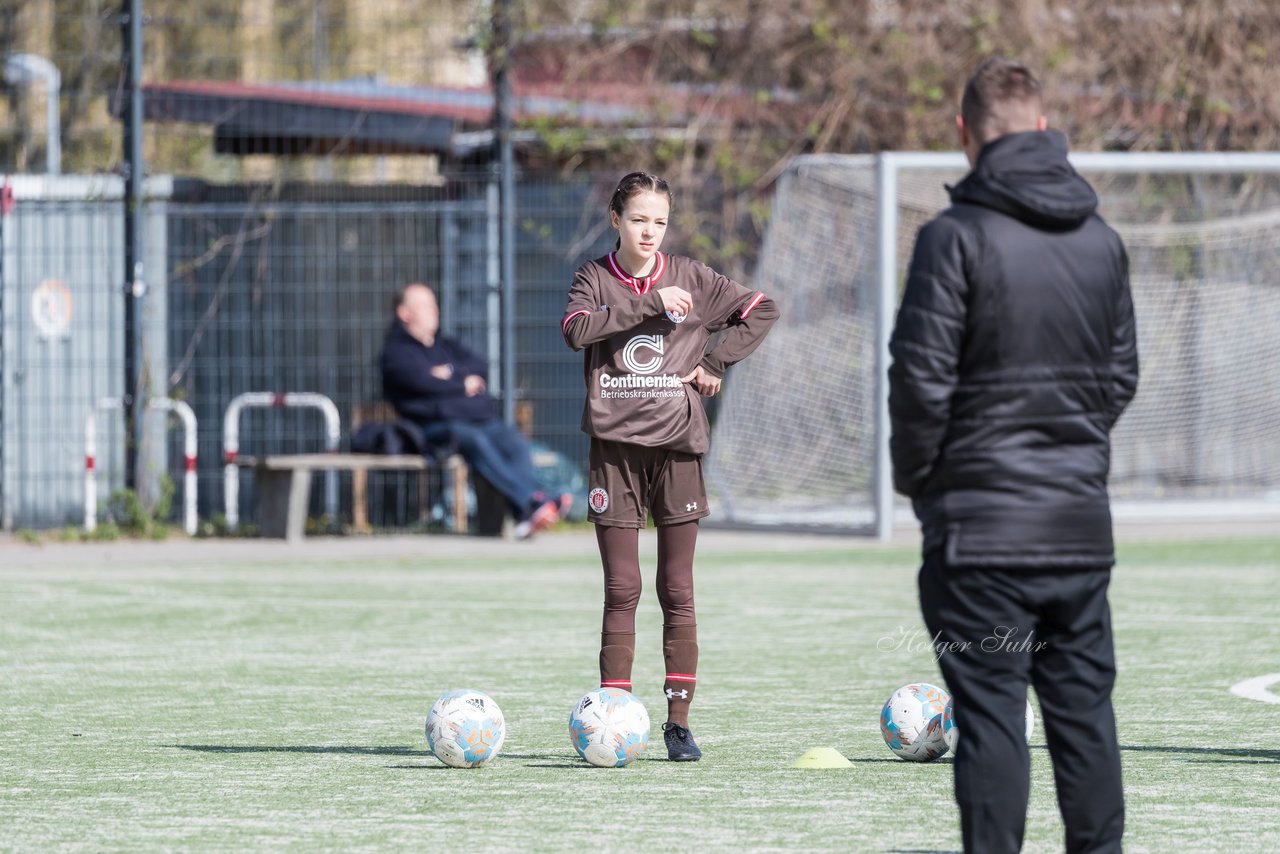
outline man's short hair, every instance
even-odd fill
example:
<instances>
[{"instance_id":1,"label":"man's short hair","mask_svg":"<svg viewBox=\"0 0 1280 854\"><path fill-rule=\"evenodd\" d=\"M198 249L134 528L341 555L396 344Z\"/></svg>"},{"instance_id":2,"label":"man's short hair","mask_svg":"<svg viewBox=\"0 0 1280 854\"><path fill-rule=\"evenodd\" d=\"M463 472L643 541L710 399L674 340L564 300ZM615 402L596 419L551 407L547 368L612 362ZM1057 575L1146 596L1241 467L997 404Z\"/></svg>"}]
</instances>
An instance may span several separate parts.
<instances>
[{"instance_id":1,"label":"man's short hair","mask_svg":"<svg viewBox=\"0 0 1280 854\"><path fill-rule=\"evenodd\" d=\"M1042 113L1041 84L1034 72L1025 64L1001 57L990 57L981 64L966 83L961 102L961 116L970 133L983 144L1007 133L1034 129L1034 122Z\"/></svg>"}]
</instances>

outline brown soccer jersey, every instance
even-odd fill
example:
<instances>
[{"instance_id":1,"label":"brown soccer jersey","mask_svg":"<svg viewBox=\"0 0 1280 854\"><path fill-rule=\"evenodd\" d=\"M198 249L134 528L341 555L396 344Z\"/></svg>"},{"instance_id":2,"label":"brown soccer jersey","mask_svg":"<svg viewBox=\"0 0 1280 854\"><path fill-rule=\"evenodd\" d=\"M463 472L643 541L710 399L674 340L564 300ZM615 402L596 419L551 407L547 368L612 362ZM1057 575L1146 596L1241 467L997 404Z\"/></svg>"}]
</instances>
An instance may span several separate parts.
<instances>
[{"instance_id":1,"label":"brown soccer jersey","mask_svg":"<svg viewBox=\"0 0 1280 854\"><path fill-rule=\"evenodd\" d=\"M704 454L709 446L709 427L700 396L681 380L699 365L717 377L754 350L778 316L775 305L761 293L747 288L692 259L658 253L650 277L638 279L625 274L612 253L581 265L575 275L562 325L565 341L575 350L586 349L584 368L587 392L581 428L591 436L604 440ZM659 289L675 285L692 294L692 309L685 318L670 317L664 309ZM705 351L712 335L725 329L725 335L709 354Z\"/></svg>"}]
</instances>

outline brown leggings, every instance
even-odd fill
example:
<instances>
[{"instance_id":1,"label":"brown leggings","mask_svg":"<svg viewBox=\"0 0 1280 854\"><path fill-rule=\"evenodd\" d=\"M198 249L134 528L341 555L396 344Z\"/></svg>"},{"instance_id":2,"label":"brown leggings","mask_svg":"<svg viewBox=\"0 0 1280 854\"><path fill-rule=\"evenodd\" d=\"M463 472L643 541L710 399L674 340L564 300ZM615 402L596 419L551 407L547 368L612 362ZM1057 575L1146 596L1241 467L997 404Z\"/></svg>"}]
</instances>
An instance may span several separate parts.
<instances>
[{"instance_id":1,"label":"brown leggings","mask_svg":"<svg viewBox=\"0 0 1280 854\"><path fill-rule=\"evenodd\" d=\"M688 728L689 706L695 693L698 649L693 590L693 560L699 524L695 521L658 527L657 593L663 614L663 651L667 674L663 684L668 705L667 722ZM635 616L641 590L638 544L639 529L597 525L597 534L605 576L605 599L600 658L601 686L632 690L631 674L635 645Z\"/></svg>"},{"instance_id":2,"label":"brown leggings","mask_svg":"<svg viewBox=\"0 0 1280 854\"><path fill-rule=\"evenodd\" d=\"M605 576L605 599L602 631L611 634L633 634L635 630L635 616L642 588L638 549L639 529L596 525L596 532ZM658 560L656 586L665 626L670 627L696 625L693 580L693 562L699 525L696 521L658 527Z\"/></svg>"}]
</instances>

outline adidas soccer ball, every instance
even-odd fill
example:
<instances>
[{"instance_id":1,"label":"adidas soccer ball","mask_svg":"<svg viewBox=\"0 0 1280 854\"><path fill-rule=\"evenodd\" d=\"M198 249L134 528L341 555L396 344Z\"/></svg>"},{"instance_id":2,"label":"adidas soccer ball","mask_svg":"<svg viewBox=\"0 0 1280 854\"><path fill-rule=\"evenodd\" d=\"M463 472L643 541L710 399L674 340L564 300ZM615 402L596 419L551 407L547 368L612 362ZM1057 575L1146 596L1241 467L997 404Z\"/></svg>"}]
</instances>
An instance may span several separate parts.
<instances>
[{"instance_id":1,"label":"adidas soccer ball","mask_svg":"<svg viewBox=\"0 0 1280 854\"><path fill-rule=\"evenodd\" d=\"M643 704L630 692L616 688L600 688L587 693L574 707L569 719L569 731L572 742L578 754L591 764L600 767L624 767L638 758L646 748L650 729L649 717Z\"/></svg>"},{"instance_id":2,"label":"adidas soccer ball","mask_svg":"<svg viewBox=\"0 0 1280 854\"><path fill-rule=\"evenodd\" d=\"M883 706L881 716L881 732L886 745L898 756L907 761L928 762L941 756L949 750L944 736L943 717L951 696L944 690L929 683L911 683L893 692Z\"/></svg>"},{"instance_id":3,"label":"adidas soccer ball","mask_svg":"<svg viewBox=\"0 0 1280 854\"><path fill-rule=\"evenodd\" d=\"M954 700L948 697L943 719L944 737L948 750L955 751L959 733L955 723L954 708ZM1032 705L1028 699L1026 705L1025 713L1024 734L1026 744L1030 745L1035 723L1035 714Z\"/></svg>"},{"instance_id":4,"label":"adidas soccer ball","mask_svg":"<svg viewBox=\"0 0 1280 854\"><path fill-rule=\"evenodd\" d=\"M505 721L499 706L486 694L468 689L447 691L432 707L426 720L426 736L430 750L439 759L447 765L457 768L477 767L487 762L497 755L505 737Z\"/></svg>"}]
</instances>

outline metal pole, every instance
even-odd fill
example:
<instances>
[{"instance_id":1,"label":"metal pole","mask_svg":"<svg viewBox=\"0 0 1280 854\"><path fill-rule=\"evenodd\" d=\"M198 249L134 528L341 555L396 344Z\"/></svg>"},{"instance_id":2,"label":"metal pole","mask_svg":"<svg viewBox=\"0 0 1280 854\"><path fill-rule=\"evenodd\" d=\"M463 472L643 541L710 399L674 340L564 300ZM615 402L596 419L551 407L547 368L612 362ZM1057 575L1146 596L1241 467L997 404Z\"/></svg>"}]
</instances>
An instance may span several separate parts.
<instances>
[{"instance_id":1,"label":"metal pole","mask_svg":"<svg viewBox=\"0 0 1280 854\"><path fill-rule=\"evenodd\" d=\"M442 324L444 334L450 337L457 337L457 275L458 231L455 212L450 208L442 212L441 232L440 293L440 303L444 320Z\"/></svg>"},{"instance_id":2,"label":"metal pole","mask_svg":"<svg viewBox=\"0 0 1280 854\"><path fill-rule=\"evenodd\" d=\"M502 358L501 309L502 297L500 236L501 227L499 180L496 170L491 170L485 189L485 242L486 284L484 312L490 388L501 390L503 379Z\"/></svg>"},{"instance_id":3,"label":"metal pole","mask_svg":"<svg viewBox=\"0 0 1280 854\"><path fill-rule=\"evenodd\" d=\"M143 443L145 420L144 356L142 334L143 309L146 290L144 274L144 190L142 64L142 0L122 0L122 28L125 74L124 86L125 108L123 112L125 168L124 212L125 216L125 267L124 404L127 425L125 475L126 487L135 491L139 489L138 455Z\"/></svg>"},{"instance_id":4,"label":"metal pole","mask_svg":"<svg viewBox=\"0 0 1280 854\"><path fill-rule=\"evenodd\" d=\"M46 133L47 137L46 156L46 172L53 175L60 174L60 164L61 160L60 143L60 74L55 66L47 82L47 120Z\"/></svg>"},{"instance_id":5,"label":"metal pole","mask_svg":"<svg viewBox=\"0 0 1280 854\"><path fill-rule=\"evenodd\" d=\"M4 400L7 395L7 385L4 380L7 360L4 337L4 323L0 321L0 530L12 531L12 521L11 503L6 497L8 484L5 474L7 459L3 427L6 423L7 413L4 408ZM6 286L4 267L6 248L4 236L5 224L10 211L11 188L6 175L0 188L0 319L6 318L4 297Z\"/></svg>"},{"instance_id":6,"label":"metal pole","mask_svg":"<svg viewBox=\"0 0 1280 854\"><path fill-rule=\"evenodd\" d=\"M876 506L876 534L882 542L892 538L894 495L889 447L890 425L888 406L888 371L890 360L889 347L897 301L897 164L893 154L880 154L877 171L877 240L879 294L877 299L876 432L875 498Z\"/></svg>"},{"instance_id":7,"label":"metal pole","mask_svg":"<svg viewBox=\"0 0 1280 854\"><path fill-rule=\"evenodd\" d=\"M501 377L504 421L515 425L515 349L516 341L515 318L516 299L514 275L515 263L515 245L514 212L515 204L514 159L511 141L512 100L510 74L511 40L511 0L494 0L494 66L496 143L500 172L501 255L500 259L502 298L502 368Z\"/></svg>"},{"instance_id":8,"label":"metal pole","mask_svg":"<svg viewBox=\"0 0 1280 854\"><path fill-rule=\"evenodd\" d=\"M46 173L57 175L60 171L60 95L61 75L56 65L44 57L32 54L11 54L4 60L4 81L15 86L27 86L42 81L46 88Z\"/></svg>"},{"instance_id":9,"label":"metal pole","mask_svg":"<svg viewBox=\"0 0 1280 854\"><path fill-rule=\"evenodd\" d=\"M312 78L319 81L325 80L327 76L328 53L325 0L313 0L312 9L313 37L312 64ZM332 156L327 150L314 161L315 177L317 181L327 182L333 180Z\"/></svg>"}]
</instances>

